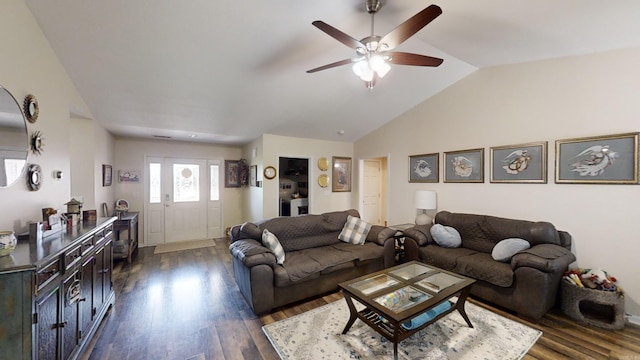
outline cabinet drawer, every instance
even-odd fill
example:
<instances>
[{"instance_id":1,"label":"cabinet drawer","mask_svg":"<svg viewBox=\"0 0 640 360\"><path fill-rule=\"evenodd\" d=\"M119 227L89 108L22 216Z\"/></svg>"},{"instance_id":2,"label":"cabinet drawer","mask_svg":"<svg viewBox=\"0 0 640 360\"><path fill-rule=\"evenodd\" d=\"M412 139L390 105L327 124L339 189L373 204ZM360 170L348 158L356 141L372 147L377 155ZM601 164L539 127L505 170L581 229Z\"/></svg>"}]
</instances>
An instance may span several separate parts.
<instances>
[{"instance_id":1,"label":"cabinet drawer","mask_svg":"<svg viewBox=\"0 0 640 360\"><path fill-rule=\"evenodd\" d=\"M104 232L105 231L101 230L99 231L93 235L94 241L93 243L97 246L104 241Z\"/></svg>"},{"instance_id":2,"label":"cabinet drawer","mask_svg":"<svg viewBox=\"0 0 640 360\"><path fill-rule=\"evenodd\" d=\"M44 286L50 282L60 274L61 265L60 263L60 259L56 259L56 260L48 264L39 270L37 271L36 278L36 285L38 290L42 289Z\"/></svg>"},{"instance_id":3,"label":"cabinet drawer","mask_svg":"<svg viewBox=\"0 0 640 360\"><path fill-rule=\"evenodd\" d=\"M66 252L65 253L65 260L64 265L65 263L65 269L67 270L73 266L80 260L82 253L82 246L79 246L75 248Z\"/></svg>"},{"instance_id":4,"label":"cabinet drawer","mask_svg":"<svg viewBox=\"0 0 640 360\"><path fill-rule=\"evenodd\" d=\"M81 246L81 254L84 255L92 250L94 245L94 238L95 237L91 236L86 239L82 241Z\"/></svg>"}]
</instances>

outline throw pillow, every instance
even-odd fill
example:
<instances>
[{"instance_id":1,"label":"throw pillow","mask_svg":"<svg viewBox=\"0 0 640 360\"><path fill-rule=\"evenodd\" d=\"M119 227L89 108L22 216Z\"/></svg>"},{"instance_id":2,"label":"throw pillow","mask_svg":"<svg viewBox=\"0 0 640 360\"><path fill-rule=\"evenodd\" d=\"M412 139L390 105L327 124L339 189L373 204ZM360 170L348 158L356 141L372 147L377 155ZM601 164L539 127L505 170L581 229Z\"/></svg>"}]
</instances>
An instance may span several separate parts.
<instances>
[{"instance_id":1,"label":"throw pillow","mask_svg":"<svg viewBox=\"0 0 640 360\"><path fill-rule=\"evenodd\" d=\"M342 241L353 244L364 244L367 236L371 229L372 225L361 219L350 215L348 215L347 220L341 232L338 237Z\"/></svg>"},{"instance_id":2,"label":"throw pillow","mask_svg":"<svg viewBox=\"0 0 640 360\"><path fill-rule=\"evenodd\" d=\"M523 239L519 238L509 238L501 241L497 243L494 247L492 251L492 256L494 260L502 262L509 262L514 255L519 252L530 248L529 242Z\"/></svg>"},{"instance_id":3,"label":"throw pillow","mask_svg":"<svg viewBox=\"0 0 640 360\"><path fill-rule=\"evenodd\" d=\"M279 241L276 236L272 233L265 229L262 235L262 242L264 246L268 248L273 252L277 259L277 263L282 265L285 260L285 253Z\"/></svg>"},{"instance_id":4,"label":"throw pillow","mask_svg":"<svg viewBox=\"0 0 640 360\"><path fill-rule=\"evenodd\" d=\"M430 233L436 243L441 247L454 248L460 247L462 242L461 237L459 233L455 228L448 226L444 226L440 224L435 224L430 228Z\"/></svg>"}]
</instances>

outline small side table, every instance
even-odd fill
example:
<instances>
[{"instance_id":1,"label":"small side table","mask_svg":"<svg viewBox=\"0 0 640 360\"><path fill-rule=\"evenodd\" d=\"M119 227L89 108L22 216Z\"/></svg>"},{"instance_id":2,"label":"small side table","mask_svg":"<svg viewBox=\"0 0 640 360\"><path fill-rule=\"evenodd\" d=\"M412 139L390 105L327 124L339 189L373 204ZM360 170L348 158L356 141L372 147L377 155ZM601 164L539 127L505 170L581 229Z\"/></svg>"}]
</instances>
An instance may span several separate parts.
<instances>
[{"instance_id":1,"label":"small side table","mask_svg":"<svg viewBox=\"0 0 640 360\"><path fill-rule=\"evenodd\" d=\"M114 223L113 227L114 231L114 258L127 259L128 263L132 263L132 253L138 249L138 212L125 212L127 213L122 213ZM120 232L126 230L127 232L127 238L120 242Z\"/></svg>"},{"instance_id":2,"label":"small side table","mask_svg":"<svg viewBox=\"0 0 640 360\"><path fill-rule=\"evenodd\" d=\"M405 263L404 240L404 235L403 231L410 228L414 227L416 225L409 223L404 224L392 225L388 227L396 231L394 236L395 242L395 259L397 264Z\"/></svg>"}]
</instances>

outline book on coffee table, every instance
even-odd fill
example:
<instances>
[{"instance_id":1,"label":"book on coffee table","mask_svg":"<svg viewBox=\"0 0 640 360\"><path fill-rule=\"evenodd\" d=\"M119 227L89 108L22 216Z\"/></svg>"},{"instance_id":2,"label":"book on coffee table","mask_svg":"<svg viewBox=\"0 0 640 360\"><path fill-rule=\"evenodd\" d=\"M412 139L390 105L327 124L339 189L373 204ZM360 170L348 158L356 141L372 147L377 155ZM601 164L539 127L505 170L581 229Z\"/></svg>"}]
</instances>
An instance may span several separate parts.
<instances>
[{"instance_id":1,"label":"book on coffee table","mask_svg":"<svg viewBox=\"0 0 640 360\"><path fill-rule=\"evenodd\" d=\"M399 281L391 277L384 274L382 274L369 279L368 279L352 284L351 287L361 292L365 295L368 295L380 290L391 286L399 283Z\"/></svg>"},{"instance_id":2,"label":"book on coffee table","mask_svg":"<svg viewBox=\"0 0 640 360\"><path fill-rule=\"evenodd\" d=\"M408 286L375 298L374 301L397 313L401 312L425 301L432 297L432 296L422 291L411 286Z\"/></svg>"},{"instance_id":3,"label":"book on coffee table","mask_svg":"<svg viewBox=\"0 0 640 360\"><path fill-rule=\"evenodd\" d=\"M416 285L420 286L430 291L437 293L463 280L459 278L445 273L438 273L431 276L429 276L417 282Z\"/></svg>"}]
</instances>

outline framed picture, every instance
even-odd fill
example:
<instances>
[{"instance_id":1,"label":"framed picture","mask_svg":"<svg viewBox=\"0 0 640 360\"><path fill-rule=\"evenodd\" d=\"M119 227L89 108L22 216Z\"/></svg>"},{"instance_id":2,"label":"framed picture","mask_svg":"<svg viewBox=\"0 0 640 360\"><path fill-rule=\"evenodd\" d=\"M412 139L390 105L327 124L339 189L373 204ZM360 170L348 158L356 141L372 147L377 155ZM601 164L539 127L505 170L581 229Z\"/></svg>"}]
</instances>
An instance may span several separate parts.
<instances>
[{"instance_id":1,"label":"framed picture","mask_svg":"<svg viewBox=\"0 0 640 360\"><path fill-rule=\"evenodd\" d=\"M111 186L112 182L112 166L110 165L103 164L102 167L102 183L103 187L107 186Z\"/></svg>"},{"instance_id":2,"label":"framed picture","mask_svg":"<svg viewBox=\"0 0 640 360\"><path fill-rule=\"evenodd\" d=\"M252 165L251 167L250 165L249 181L249 185L255 187L257 186L257 165Z\"/></svg>"},{"instance_id":3,"label":"framed picture","mask_svg":"<svg viewBox=\"0 0 640 360\"><path fill-rule=\"evenodd\" d=\"M547 183L547 151L548 141L532 143L493 147L490 148L490 159L491 163L490 172L490 183Z\"/></svg>"},{"instance_id":4,"label":"framed picture","mask_svg":"<svg viewBox=\"0 0 640 360\"><path fill-rule=\"evenodd\" d=\"M435 183L439 182L439 153L413 155L409 156L409 183Z\"/></svg>"},{"instance_id":5,"label":"framed picture","mask_svg":"<svg viewBox=\"0 0 640 360\"><path fill-rule=\"evenodd\" d=\"M457 151L447 152L444 153L443 165L444 175L444 182L473 183L484 183L484 148L479 148L477 149L473 149Z\"/></svg>"},{"instance_id":6,"label":"framed picture","mask_svg":"<svg viewBox=\"0 0 640 360\"><path fill-rule=\"evenodd\" d=\"M332 192L351 192L351 161L352 161L350 157L332 157L333 164L332 171Z\"/></svg>"},{"instance_id":7,"label":"framed picture","mask_svg":"<svg viewBox=\"0 0 640 360\"><path fill-rule=\"evenodd\" d=\"M225 160L225 187L228 188L241 187L240 181L239 166L239 160Z\"/></svg>"},{"instance_id":8,"label":"framed picture","mask_svg":"<svg viewBox=\"0 0 640 360\"><path fill-rule=\"evenodd\" d=\"M141 172L138 170L119 170L118 173L118 181L122 183L139 183L140 181L141 176Z\"/></svg>"},{"instance_id":9,"label":"framed picture","mask_svg":"<svg viewBox=\"0 0 640 360\"><path fill-rule=\"evenodd\" d=\"M603 184L638 184L638 142L640 132L602 136L560 140L556 140L555 183L580 183Z\"/></svg>"}]
</instances>

